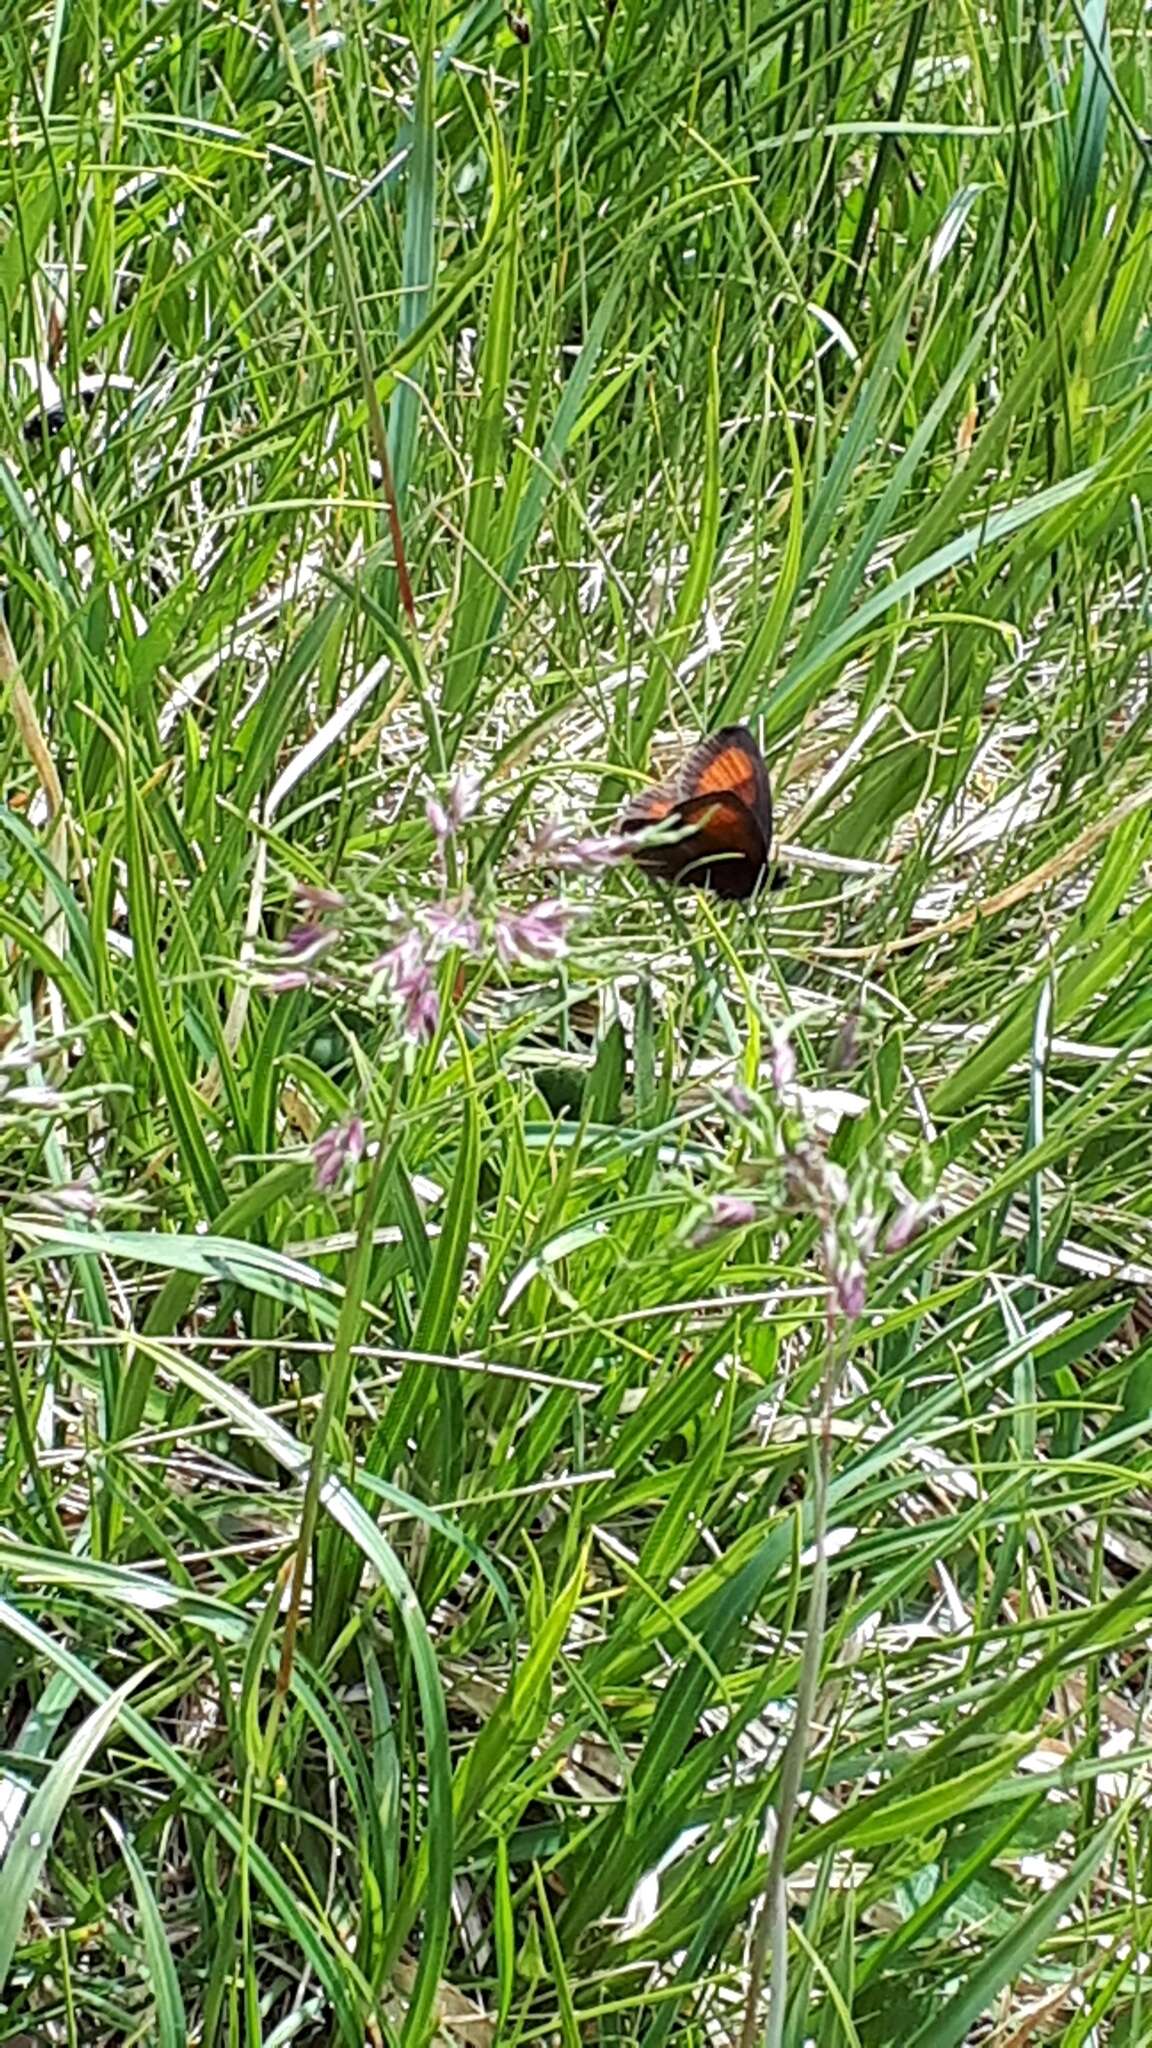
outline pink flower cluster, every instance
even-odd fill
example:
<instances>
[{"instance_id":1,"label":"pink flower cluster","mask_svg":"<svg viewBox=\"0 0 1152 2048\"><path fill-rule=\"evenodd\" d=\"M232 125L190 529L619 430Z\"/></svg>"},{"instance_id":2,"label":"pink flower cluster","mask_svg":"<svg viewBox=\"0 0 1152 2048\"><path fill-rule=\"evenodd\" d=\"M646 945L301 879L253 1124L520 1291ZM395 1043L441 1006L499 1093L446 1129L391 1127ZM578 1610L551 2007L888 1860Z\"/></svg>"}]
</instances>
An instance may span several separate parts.
<instances>
[{"instance_id":1,"label":"pink flower cluster","mask_svg":"<svg viewBox=\"0 0 1152 2048\"><path fill-rule=\"evenodd\" d=\"M448 846L478 809L480 780L464 769L425 799L425 818L435 840L439 899L415 908L394 923L387 945L367 965L370 993L381 991L393 1007L401 1036L414 1046L434 1042L441 1023L440 962L454 954L478 960L493 956L506 969L548 967L565 956L574 910L556 897L520 908L490 904L481 911L467 891L454 900L448 895ZM331 980L330 958L343 941L353 952L353 976L365 973L350 901L336 890L304 883L295 890L302 917L281 943L279 959L263 984L272 993L288 993ZM319 1134L312 1148L316 1186L325 1192L351 1187L367 1146L363 1122L355 1116ZM628 846L616 838L579 838L557 823L543 829L529 854L529 861L561 869L595 870L620 858Z\"/></svg>"},{"instance_id":2,"label":"pink flower cluster","mask_svg":"<svg viewBox=\"0 0 1152 2048\"><path fill-rule=\"evenodd\" d=\"M577 836L560 819L549 819L539 828L530 844L527 857L529 862L559 870L578 872L591 872L619 862L634 850L634 842L620 834Z\"/></svg>"},{"instance_id":3,"label":"pink flower cluster","mask_svg":"<svg viewBox=\"0 0 1152 2048\"><path fill-rule=\"evenodd\" d=\"M383 979L399 1009L403 1034L416 1044L433 1038L439 1025L440 1007L433 971L435 963L454 950L479 959L490 942L503 965L547 965L564 956L572 913L562 902L550 901L519 911L500 908L492 920L489 940L481 923L467 903L437 905L420 912L419 921L371 965L373 975Z\"/></svg>"},{"instance_id":4,"label":"pink flower cluster","mask_svg":"<svg viewBox=\"0 0 1152 2048\"><path fill-rule=\"evenodd\" d=\"M562 958L567 950L567 935L573 912L558 899L541 903L521 912L501 911L496 916L493 935L496 953L504 965L544 965Z\"/></svg>"},{"instance_id":5,"label":"pink flower cluster","mask_svg":"<svg viewBox=\"0 0 1152 2048\"><path fill-rule=\"evenodd\" d=\"M386 984L399 1010L403 1035L417 1044L433 1038L438 1028L440 1015L439 995L434 981L429 947L419 931L414 927L372 964L372 973Z\"/></svg>"},{"instance_id":6,"label":"pink flower cluster","mask_svg":"<svg viewBox=\"0 0 1152 2048\"><path fill-rule=\"evenodd\" d=\"M326 1192L340 1187L346 1191L354 1184L357 1169L367 1150L365 1126L359 1116L353 1116L346 1123L326 1129L314 1141L312 1155L315 1184L318 1190Z\"/></svg>"},{"instance_id":7,"label":"pink flower cluster","mask_svg":"<svg viewBox=\"0 0 1152 2048\"><path fill-rule=\"evenodd\" d=\"M425 815L441 850L475 812L479 801L480 787L479 778L467 771L459 771L453 779L442 802L437 795L429 795L425 805Z\"/></svg>"},{"instance_id":8,"label":"pink flower cluster","mask_svg":"<svg viewBox=\"0 0 1152 2048\"><path fill-rule=\"evenodd\" d=\"M773 1143L781 1177L780 1191L786 1208L813 1216L819 1228L820 1259L827 1282L829 1316L849 1324L859 1319L866 1307L869 1267L878 1255L892 1256L902 1252L932 1217L934 1202L905 1196L885 1226L883 1220L893 1183L891 1175L864 1161L850 1176L828 1156L802 1105L802 1091L796 1090L796 1058L788 1025L774 1031L767 1060L767 1077L777 1105ZM722 1233L753 1224L761 1212L750 1196L735 1192L716 1194L689 1241L703 1246ZM721 1097L730 1113L746 1124L753 1123L757 1104L745 1088L728 1088Z\"/></svg>"}]
</instances>

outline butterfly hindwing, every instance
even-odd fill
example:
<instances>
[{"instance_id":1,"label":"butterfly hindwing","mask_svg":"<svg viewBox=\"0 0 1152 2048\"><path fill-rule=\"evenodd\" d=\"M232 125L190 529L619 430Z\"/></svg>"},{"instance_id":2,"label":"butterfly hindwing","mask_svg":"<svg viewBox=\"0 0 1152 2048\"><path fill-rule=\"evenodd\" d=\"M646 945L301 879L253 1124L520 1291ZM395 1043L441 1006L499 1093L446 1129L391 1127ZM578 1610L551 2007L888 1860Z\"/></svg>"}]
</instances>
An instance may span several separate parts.
<instances>
[{"instance_id":1,"label":"butterfly hindwing","mask_svg":"<svg viewBox=\"0 0 1152 2048\"><path fill-rule=\"evenodd\" d=\"M752 895L766 865L768 850L757 819L737 795L722 793L714 796L705 794L681 802L675 813L684 827L691 828L675 846L682 859L675 878L695 886L705 886L723 898L745 899Z\"/></svg>"},{"instance_id":2,"label":"butterfly hindwing","mask_svg":"<svg viewBox=\"0 0 1152 2048\"><path fill-rule=\"evenodd\" d=\"M669 826L669 837L637 850L635 858L643 868L669 882L708 887L721 897L745 899L752 894L766 863L767 850L757 821L738 797L724 795L692 797L673 806L659 818L637 819L631 830L659 822Z\"/></svg>"}]
</instances>

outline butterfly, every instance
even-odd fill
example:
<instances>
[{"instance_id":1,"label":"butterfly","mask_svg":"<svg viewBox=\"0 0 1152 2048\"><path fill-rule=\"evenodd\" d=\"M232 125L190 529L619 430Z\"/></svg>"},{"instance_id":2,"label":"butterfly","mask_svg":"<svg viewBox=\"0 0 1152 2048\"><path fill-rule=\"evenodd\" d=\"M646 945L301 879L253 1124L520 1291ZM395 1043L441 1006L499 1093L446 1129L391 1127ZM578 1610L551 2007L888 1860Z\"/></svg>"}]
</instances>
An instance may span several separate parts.
<instances>
[{"instance_id":1,"label":"butterfly","mask_svg":"<svg viewBox=\"0 0 1152 2048\"><path fill-rule=\"evenodd\" d=\"M759 746L747 728L734 724L701 741L689 754L674 784L650 789L628 804L618 829L629 836L657 825L673 828L677 834L637 848L634 857L645 870L674 884L709 888L721 898L746 900L753 895L768 869L773 819L771 792L767 771Z\"/></svg>"}]
</instances>

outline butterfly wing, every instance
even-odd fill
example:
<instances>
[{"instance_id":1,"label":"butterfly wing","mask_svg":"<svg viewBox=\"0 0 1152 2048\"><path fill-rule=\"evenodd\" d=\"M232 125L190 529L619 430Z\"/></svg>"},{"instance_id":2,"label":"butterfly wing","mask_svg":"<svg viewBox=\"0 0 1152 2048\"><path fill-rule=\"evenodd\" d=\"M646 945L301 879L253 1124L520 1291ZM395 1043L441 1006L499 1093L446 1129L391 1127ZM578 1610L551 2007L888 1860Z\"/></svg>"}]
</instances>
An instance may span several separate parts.
<instances>
[{"instance_id":1,"label":"butterfly wing","mask_svg":"<svg viewBox=\"0 0 1152 2048\"><path fill-rule=\"evenodd\" d=\"M638 832L668 819L676 804L676 794L665 786L651 788L631 798L618 823L618 831L629 834Z\"/></svg>"},{"instance_id":2,"label":"butterfly wing","mask_svg":"<svg viewBox=\"0 0 1152 2048\"><path fill-rule=\"evenodd\" d=\"M765 762L755 738L746 727L734 725L722 729L699 743L688 756L679 777L678 794L685 799L711 794L735 796L758 822L766 848L770 846L773 822L771 791Z\"/></svg>"},{"instance_id":3,"label":"butterfly wing","mask_svg":"<svg viewBox=\"0 0 1152 2048\"><path fill-rule=\"evenodd\" d=\"M690 828L672 849L681 857L675 879L691 886L707 887L722 898L745 900L753 894L768 862L768 846L757 818L738 795L724 793L715 795L704 794L684 800L676 808L676 816L683 827Z\"/></svg>"},{"instance_id":4,"label":"butterfly wing","mask_svg":"<svg viewBox=\"0 0 1152 2048\"><path fill-rule=\"evenodd\" d=\"M753 894L767 866L772 832L772 803L766 768L758 744L746 728L732 725L700 743L687 758L675 789L654 787L631 801L618 828L628 835L665 822L680 835L636 850L636 859L645 870L671 882L709 888L723 898L746 899Z\"/></svg>"},{"instance_id":5,"label":"butterfly wing","mask_svg":"<svg viewBox=\"0 0 1152 2048\"><path fill-rule=\"evenodd\" d=\"M680 835L637 849L636 860L645 870L675 884L706 887L725 899L745 899L752 894L766 866L767 848L757 820L738 797L703 795L661 808L659 814L639 818L633 811L624 822L624 830L665 822Z\"/></svg>"}]
</instances>

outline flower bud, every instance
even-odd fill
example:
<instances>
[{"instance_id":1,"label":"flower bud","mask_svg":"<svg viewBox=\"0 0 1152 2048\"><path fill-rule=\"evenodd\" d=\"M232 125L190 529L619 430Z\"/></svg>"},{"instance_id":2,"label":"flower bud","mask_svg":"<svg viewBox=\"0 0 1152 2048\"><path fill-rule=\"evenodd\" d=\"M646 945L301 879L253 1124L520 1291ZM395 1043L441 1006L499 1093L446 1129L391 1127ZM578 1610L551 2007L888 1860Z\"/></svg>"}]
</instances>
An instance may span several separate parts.
<instances>
[{"instance_id":1,"label":"flower bud","mask_svg":"<svg viewBox=\"0 0 1152 2048\"><path fill-rule=\"evenodd\" d=\"M718 1236L734 1229L745 1227L757 1220L757 1208L750 1199L729 1193L715 1196L711 1202L708 1211L692 1233L689 1241L695 1247L706 1245Z\"/></svg>"}]
</instances>

